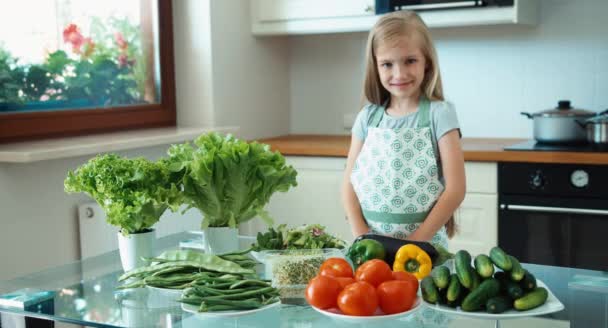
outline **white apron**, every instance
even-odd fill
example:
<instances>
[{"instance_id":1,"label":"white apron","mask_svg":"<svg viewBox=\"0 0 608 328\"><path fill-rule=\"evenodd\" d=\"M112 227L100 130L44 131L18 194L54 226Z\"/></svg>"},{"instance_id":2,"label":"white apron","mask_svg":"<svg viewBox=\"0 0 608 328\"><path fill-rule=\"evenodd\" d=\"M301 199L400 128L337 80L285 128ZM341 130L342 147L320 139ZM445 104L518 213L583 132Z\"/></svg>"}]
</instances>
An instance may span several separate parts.
<instances>
[{"instance_id":1,"label":"white apron","mask_svg":"<svg viewBox=\"0 0 608 328\"><path fill-rule=\"evenodd\" d=\"M397 238L404 239L419 227L426 217L445 188L438 178L438 169L432 142L430 124L430 102L423 96L420 100L418 124L416 128L378 128L379 123L384 113L383 108L377 108L372 114L368 128L368 134L351 174L351 182L359 200L364 217L372 232ZM435 235L430 242L447 248L447 234L444 226Z\"/></svg>"}]
</instances>

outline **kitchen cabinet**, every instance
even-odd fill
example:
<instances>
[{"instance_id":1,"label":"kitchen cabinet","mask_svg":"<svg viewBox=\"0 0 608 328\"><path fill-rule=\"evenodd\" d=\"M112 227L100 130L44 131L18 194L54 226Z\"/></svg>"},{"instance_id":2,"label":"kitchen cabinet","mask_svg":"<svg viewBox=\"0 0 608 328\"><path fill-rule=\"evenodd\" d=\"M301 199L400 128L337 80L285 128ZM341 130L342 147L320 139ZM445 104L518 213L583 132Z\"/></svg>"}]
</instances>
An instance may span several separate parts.
<instances>
[{"instance_id":1,"label":"kitchen cabinet","mask_svg":"<svg viewBox=\"0 0 608 328\"><path fill-rule=\"evenodd\" d=\"M498 216L497 208L498 204L497 185L497 163L467 162L465 164L467 190L464 201L454 214L457 227L457 233L449 242L449 251L454 252L460 249L465 249L473 255L483 253L487 254L492 247L497 245L498 232L497 228Z\"/></svg>"},{"instance_id":2,"label":"kitchen cabinet","mask_svg":"<svg viewBox=\"0 0 608 328\"><path fill-rule=\"evenodd\" d=\"M380 16L375 14L375 0L251 0L250 5L252 34L258 36L315 34L349 32L365 32L370 30ZM430 28L469 26L514 24L535 25L537 21L538 11L538 0L515 0L513 6L497 7L486 7L422 11L418 13Z\"/></svg>"},{"instance_id":3,"label":"kitchen cabinet","mask_svg":"<svg viewBox=\"0 0 608 328\"><path fill-rule=\"evenodd\" d=\"M346 161L344 157L331 158L327 157L286 156L287 162L298 171L297 180L298 186L294 187L285 193L278 192L273 195L266 209L274 219L276 224L284 223L291 227L306 224L318 223L326 226L328 231L346 240L351 241L352 237L345 213L341 204L340 191ZM255 234L259 231L265 231L267 228L261 220L255 219L245 224L241 234Z\"/></svg>"},{"instance_id":4,"label":"kitchen cabinet","mask_svg":"<svg viewBox=\"0 0 608 328\"><path fill-rule=\"evenodd\" d=\"M320 223L326 226L328 231L350 241L352 237L345 213L341 204L340 193L346 158L287 156L287 160L298 172L297 180L298 185L287 192L274 194L266 208L277 224L284 223L291 227L306 224ZM465 199L455 214L455 218L458 229L457 233L449 242L449 250L454 252L460 249L466 249L472 254L487 253L492 247L497 245L497 171L496 163L466 162L465 166L467 182L467 191ZM266 230L264 223L260 220L256 219L245 224L240 233L254 235L258 232Z\"/></svg>"}]
</instances>

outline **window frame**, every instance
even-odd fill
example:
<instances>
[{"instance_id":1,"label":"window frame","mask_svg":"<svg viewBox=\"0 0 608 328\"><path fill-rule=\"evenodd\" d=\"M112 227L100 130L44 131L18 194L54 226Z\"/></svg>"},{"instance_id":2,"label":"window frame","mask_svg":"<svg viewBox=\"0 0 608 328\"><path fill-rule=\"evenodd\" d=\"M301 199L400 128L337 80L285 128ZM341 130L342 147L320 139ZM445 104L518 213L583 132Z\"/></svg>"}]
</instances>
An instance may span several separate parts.
<instances>
[{"instance_id":1,"label":"window frame","mask_svg":"<svg viewBox=\"0 0 608 328\"><path fill-rule=\"evenodd\" d=\"M173 38L172 0L157 0L158 16L158 36L160 85L160 103L152 104L80 109L60 110L54 111L0 114L0 144L10 142L58 137L64 137L133 129L176 126L175 76Z\"/></svg>"}]
</instances>

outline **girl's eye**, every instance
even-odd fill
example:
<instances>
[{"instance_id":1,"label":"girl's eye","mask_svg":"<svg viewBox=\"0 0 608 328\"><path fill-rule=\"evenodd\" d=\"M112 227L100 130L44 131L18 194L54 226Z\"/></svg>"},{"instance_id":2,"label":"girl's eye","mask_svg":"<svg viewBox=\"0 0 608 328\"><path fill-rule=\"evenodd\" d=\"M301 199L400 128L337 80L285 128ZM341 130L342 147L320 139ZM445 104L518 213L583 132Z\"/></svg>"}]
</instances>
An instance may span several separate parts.
<instances>
[{"instance_id":1,"label":"girl's eye","mask_svg":"<svg viewBox=\"0 0 608 328\"><path fill-rule=\"evenodd\" d=\"M417 62L417 59L413 58L409 58L411 59L407 59L406 62L408 64L413 64Z\"/></svg>"},{"instance_id":2,"label":"girl's eye","mask_svg":"<svg viewBox=\"0 0 608 328\"><path fill-rule=\"evenodd\" d=\"M381 67L385 68L389 68L392 67L392 63L390 63L386 62L388 63L383 63L382 62Z\"/></svg>"}]
</instances>

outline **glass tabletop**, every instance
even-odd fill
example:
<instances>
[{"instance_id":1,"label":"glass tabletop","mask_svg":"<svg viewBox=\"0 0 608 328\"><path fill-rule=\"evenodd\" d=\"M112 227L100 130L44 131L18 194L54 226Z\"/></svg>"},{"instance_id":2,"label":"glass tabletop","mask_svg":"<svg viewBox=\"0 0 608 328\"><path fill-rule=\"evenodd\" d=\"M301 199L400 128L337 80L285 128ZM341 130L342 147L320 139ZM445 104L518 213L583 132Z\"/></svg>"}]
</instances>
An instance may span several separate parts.
<instances>
[{"instance_id":1,"label":"glass tabletop","mask_svg":"<svg viewBox=\"0 0 608 328\"><path fill-rule=\"evenodd\" d=\"M52 297L42 298L38 303L23 309L0 305L0 316L15 314L92 327L287 327L362 327L366 324L338 321L323 315L308 306L301 306L282 304L277 307L244 316L210 318L201 316L182 310L181 304L175 301L180 294L147 288L118 290L118 277L123 273L117 250L105 254L0 283L0 294L8 294L24 288L55 292ZM547 285L553 293L565 306L565 310L547 315L506 320L501 320L500 327L586 327L608 327L608 273L596 271L528 264L523 265ZM495 327L495 321L447 314L421 305L418 311L410 316L374 323L374 327L394 327L396 323L401 327ZM157 239L158 250L176 249L181 241L193 238L189 233L181 233ZM251 241L242 239L242 247L248 246Z\"/></svg>"}]
</instances>

